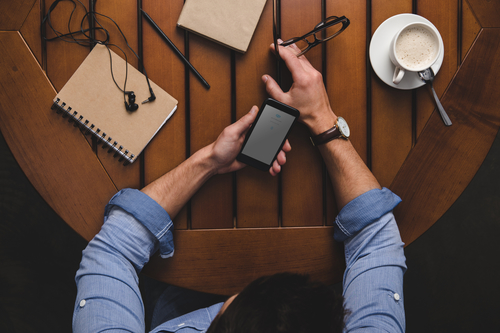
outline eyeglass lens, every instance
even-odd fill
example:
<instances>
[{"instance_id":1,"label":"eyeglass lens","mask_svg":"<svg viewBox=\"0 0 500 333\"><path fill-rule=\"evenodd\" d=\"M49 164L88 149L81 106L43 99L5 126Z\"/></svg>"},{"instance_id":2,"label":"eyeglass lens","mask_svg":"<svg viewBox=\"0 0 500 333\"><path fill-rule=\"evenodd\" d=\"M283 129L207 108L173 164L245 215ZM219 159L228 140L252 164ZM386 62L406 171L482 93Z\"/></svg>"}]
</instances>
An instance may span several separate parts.
<instances>
[{"instance_id":1,"label":"eyeglass lens","mask_svg":"<svg viewBox=\"0 0 500 333\"><path fill-rule=\"evenodd\" d=\"M302 51L306 50L309 46L314 44L316 41L321 42L326 41L336 36L341 31L343 26L341 22L339 23L321 30L301 40L295 41L296 46ZM321 23L316 27L320 27L322 25L326 25L327 21Z\"/></svg>"}]
</instances>

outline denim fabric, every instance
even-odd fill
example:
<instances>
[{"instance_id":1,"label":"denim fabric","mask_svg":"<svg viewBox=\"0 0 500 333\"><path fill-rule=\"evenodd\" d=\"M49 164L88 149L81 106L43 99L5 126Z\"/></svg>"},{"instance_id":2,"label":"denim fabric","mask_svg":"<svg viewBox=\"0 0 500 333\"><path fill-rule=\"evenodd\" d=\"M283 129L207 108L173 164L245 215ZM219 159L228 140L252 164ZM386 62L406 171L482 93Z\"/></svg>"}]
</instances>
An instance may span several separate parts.
<instances>
[{"instance_id":1,"label":"denim fabric","mask_svg":"<svg viewBox=\"0 0 500 333\"><path fill-rule=\"evenodd\" d=\"M78 292L73 315L73 332L145 332L144 307L138 285L138 274L154 252L159 249L162 255L167 257L173 253L173 244L171 231L172 221L166 212L156 202L140 191L127 189L118 193L112 198L105 211L105 222L101 230L83 252L82 260L76 278ZM387 189L370 191L357 198L344 207L336 220L335 237L344 240L347 267L344 276L344 287L345 307L352 312L347 318L345 331L353 332L358 330L371 331L403 332L405 328L403 293L403 275L406 269L403 246L392 210L401 200ZM184 333L205 332L223 304L219 303L207 308L203 308L166 322L154 328L152 332L175 332Z\"/></svg>"}]
</instances>

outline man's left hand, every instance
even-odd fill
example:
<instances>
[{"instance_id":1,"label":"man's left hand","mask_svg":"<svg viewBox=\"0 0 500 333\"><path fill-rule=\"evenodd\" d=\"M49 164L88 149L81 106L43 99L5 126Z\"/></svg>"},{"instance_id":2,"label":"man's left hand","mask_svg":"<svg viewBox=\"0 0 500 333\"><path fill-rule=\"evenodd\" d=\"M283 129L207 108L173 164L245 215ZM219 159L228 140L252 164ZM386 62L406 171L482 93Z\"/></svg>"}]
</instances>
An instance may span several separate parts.
<instances>
[{"instance_id":1,"label":"man's left hand","mask_svg":"<svg viewBox=\"0 0 500 333\"><path fill-rule=\"evenodd\" d=\"M245 164L236 160L237 155L241 150L246 134L250 128L256 117L258 109L257 106L253 106L249 113L248 113L233 124L225 128L214 143L211 146L211 152L210 156L217 174L221 174L236 171L243 168ZM281 166L286 163L286 153L292 149L288 141L288 139L277 157L269 171L271 175L276 176L281 170Z\"/></svg>"}]
</instances>

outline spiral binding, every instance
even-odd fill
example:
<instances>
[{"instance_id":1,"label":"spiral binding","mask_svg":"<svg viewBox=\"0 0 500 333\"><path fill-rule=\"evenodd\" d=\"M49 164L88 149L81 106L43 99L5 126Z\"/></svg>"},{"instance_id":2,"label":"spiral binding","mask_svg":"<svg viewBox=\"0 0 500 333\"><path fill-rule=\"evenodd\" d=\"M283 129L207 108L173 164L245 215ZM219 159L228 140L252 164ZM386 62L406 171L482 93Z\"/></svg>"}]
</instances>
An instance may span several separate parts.
<instances>
[{"instance_id":1,"label":"spiral binding","mask_svg":"<svg viewBox=\"0 0 500 333\"><path fill-rule=\"evenodd\" d=\"M119 156L119 163L125 160L124 165L134 162L135 157L134 153L129 155L129 150L121 151L125 148L120 145L104 132L93 124L89 124L89 120L82 120L85 118L81 115L78 115L78 111L74 111L68 105L66 109L66 103L63 102L59 104L61 102L60 98L56 98L51 108L59 114L62 112L63 119L69 117L69 122L74 121L74 125L75 127L79 125L84 131L84 135L92 134L99 140L97 144L103 143L103 148L109 147L108 153L114 152L114 156L115 158Z\"/></svg>"}]
</instances>

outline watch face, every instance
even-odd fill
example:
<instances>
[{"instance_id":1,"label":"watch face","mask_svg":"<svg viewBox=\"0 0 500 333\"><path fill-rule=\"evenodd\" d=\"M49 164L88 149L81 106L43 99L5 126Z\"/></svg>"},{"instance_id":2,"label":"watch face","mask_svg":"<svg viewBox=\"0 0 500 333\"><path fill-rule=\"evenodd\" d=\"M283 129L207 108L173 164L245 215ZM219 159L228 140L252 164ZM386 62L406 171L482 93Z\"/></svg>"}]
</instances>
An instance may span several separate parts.
<instances>
[{"instance_id":1,"label":"watch face","mask_svg":"<svg viewBox=\"0 0 500 333\"><path fill-rule=\"evenodd\" d=\"M339 129L343 136L345 136L347 139L350 135L350 131L349 127L347 123L342 117L338 117L338 119L337 121Z\"/></svg>"}]
</instances>

